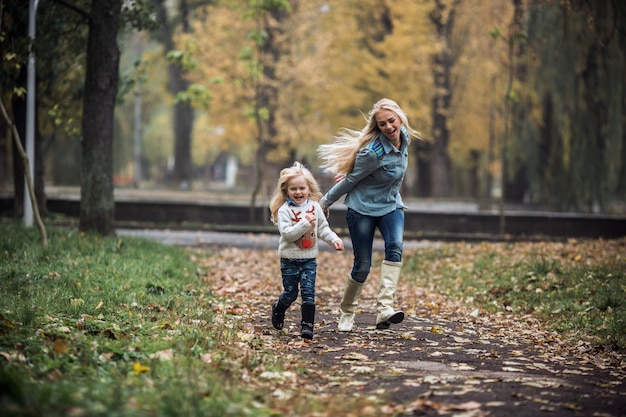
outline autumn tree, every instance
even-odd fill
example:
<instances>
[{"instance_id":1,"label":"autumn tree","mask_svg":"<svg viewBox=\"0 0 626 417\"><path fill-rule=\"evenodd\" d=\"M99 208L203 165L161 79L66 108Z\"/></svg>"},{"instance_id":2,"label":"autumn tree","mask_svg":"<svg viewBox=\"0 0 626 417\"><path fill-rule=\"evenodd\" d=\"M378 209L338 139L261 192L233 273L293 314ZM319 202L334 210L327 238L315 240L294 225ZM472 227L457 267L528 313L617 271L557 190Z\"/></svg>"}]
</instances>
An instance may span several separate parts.
<instances>
[{"instance_id":1,"label":"autumn tree","mask_svg":"<svg viewBox=\"0 0 626 417\"><path fill-rule=\"evenodd\" d=\"M452 69L455 64L455 56L450 44L456 16L456 8L459 1L454 1L448 4L440 0L436 0L433 11L429 14L435 29L436 35L440 42L440 50L433 56L433 71L434 89L432 103L433 124L432 125L433 143L431 163L432 197L449 197L451 190L451 181L452 167L448 151L448 146L450 139L450 131L448 125L448 119L450 111L452 96L451 75Z\"/></svg>"},{"instance_id":2,"label":"autumn tree","mask_svg":"<svg viewBox=\"0 0 626 417\"><path fill-rule=\"evenodd\" d=\"M314 14L315 6L308 3L292 5L285 1L254 2L250 6L228 7L219 4L209 8L205 15L205 21L198 22L197 32L199 37L197 55L201 63L198 67L198 72L190 78L196 82L205 83L211 79L210 91L215 99L208 114L213 135L204 139L214 142L219 151L237 155L241 161L254 167L254 175L249 178L253 189L251 206L255 205L258 197L273 192L274 180L279 168L298 156L298 151L313 137L319 137L309 112L303 112L303 108L315 112L310 103L316 95L309 93L315 88L310 88L319 78L312 63L316 60L313 55L294 57L298 48L314 47L310 36L311 20L302 18Z\"/></svg>"},{"instance_id":3,"label":"autumn tree","mask_svg":"<svg viewBox=\"0 0 626 417\"><path fill-rule=\"evenodd\" d=\"M529 103L519 110L514 121L515 136L514 152L524 156L520 162L526 166L529 185L528 194L531 201L547 203L559 210L582 210L591 212L604 209L624 188L624 149L626 145L623 122L626 111L623 92L626 84L625 46L623 33L626 26L626 15L622 7L615 2L598 1L582 2L565 2L570 7L562 8L555 4L541 2L533 3L529 9L527 25L528 39L528 89L521 91L523 103Z\"/></svg>"},{"instance_id":4,"label":"autumn tree","mask_svg":"<svg viewBox=\"0 0 626 417\"><path fill-rule=\"evenodd\" d=\"M489 205L493 189L493 178L498 178L499 156L497 145L501 138L506 74L507 50L506 43L497 38L509 21L512 7L509 2L459 2L455 8L454 26L449 39L450 53L455 64L450 70L451 104L445 113L449 132L449 140L446 152L451 162L450 183L452 196L475 199L484 207Z\"/></svg>"},{"instance_id":5,"label":"autumn tree","mask_svg":"<svg viewBox=\"0 0 626 417\"><path fill-rule=\"evenodd\" d=\"M526 141L536 140L552 124L541 121L537 108L551 114L550 106L541 106L538 92L550 85L547 75L566 64L552 64L548 51L560 49L551 42L544 52L542 40L568 32L554 27L575 28L569 20L555 21L549 13L534 13L531 7L511 38L507 29L517 4L539 7L539 2L507 2L484 0L479 2L439 1L435 2L355 0L336 2L313 0L309 2L289 2L290 12L277 15L268 12L273 2L216 2L190 15L190 32L176 32L174 50L197 61L198 65L186 73L185 78L210 90L212 107L205 112L198 112L193 131L193 164L207 164L226 155L236 156L244 167L263 167L260 171L244 170L244 186L255 185L262 175L267 186L256 190L260 196L271 188L276 169L293 158L305 159L315 169L315 148L342 127L359 128L363 123L363 114L380 96L396 99L409 114L412 125L421 131L424 141L413 140L407 184L415 195L427 196L436 181L442 195L455 197L496 195L491 179L499 181L502 166L508 180L503 191L511 201L545 202L547 197L557 197L557 193L547 192L546 183L568 167L554 164L549 177L541 173L545 145L529 145ZM584 11L585 2L570 0L570 13L552 6L568 19L594 16ZM514 78L509 91L509 43L501 40L515 39ZM550 155L563 153L562 164L572 161L569 148L563 147ZM622 165L612 160L612 173L617 173ZM588 75L603 65L588 65ZM569 84L566 95L573 93L575 84ZM431 165L436 161L438 181ZM526 46L523 33L530 32ZM570 69L579 63L570 59ZM544 62L537 71L538 57ZM559 91L550 86L551 96ZM441 9L432 14L434 4ZM553 19L545 27L538 24ZM605 98L598 99L598 109Z\"/></svg>"},{"instance_id":6,"label":"autumn tree","mask_svg":"<svg viewBox=\"0 0 626 417\"><path fill-rule=\"evenodd\" d=\"M189 55L189 51L179 47L177 38L190 38L183 36L192 32L191 21L191 12L212 3L212 0L190 2L186 0L180 0L172 4L163 0L152 0L155 8L158 22L157 37L163 46L163 51L168 61L168 86L171 94L175 97L173 113L174 162L172 175L170 181L181 189L191 188L193 172L193 162L191 157L192 145L192 135L196 113L195 104L188 92L192 88L192 84L189 80L189 73L193 68L194 57Z\"/></svg>"}]
</instances>

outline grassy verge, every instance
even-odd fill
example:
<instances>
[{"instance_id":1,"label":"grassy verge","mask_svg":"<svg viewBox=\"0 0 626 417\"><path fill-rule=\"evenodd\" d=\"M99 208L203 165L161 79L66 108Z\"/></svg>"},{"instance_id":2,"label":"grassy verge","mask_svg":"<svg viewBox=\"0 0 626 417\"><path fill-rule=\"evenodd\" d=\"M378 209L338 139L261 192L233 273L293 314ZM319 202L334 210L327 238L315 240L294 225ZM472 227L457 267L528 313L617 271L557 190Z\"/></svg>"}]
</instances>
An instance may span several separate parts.
<instances>
[{"instance_id":1,"label":"grassy verge","mask_svg":"<svg viewBox=\"0 0 626 417\"><path fill-rule=\"evenodd\" d=\"M406 269L412 272L417 285L429 287L434 291L456 299L469 299L478 307L493 312L522 315L531 314L549 327L567 336L584 340L599 348L626 352L626 239L606 241L602 240L584 241L571 240L563 243L449 243L436 248L426 248L405 259Z\"/></svg>"},{"instance_id":2,"label":"grassy verge","mask_svg":"<svg viewBox=\"0 0 626 417\"><path fill-rule=\"evenodd\" d=\"M248 383L249 373L274 372L286 368L276 356L251 343L243 343L236 322L226 319L219 301L201 282L201 272L184 249L166 246L138 238L102 238L63 228L49 228L49 246L42 249L36 230L13 225L1 224L0 241L0 416L125 416L148 415L171 416L261 416L280 415L281 405L261 382ZM304 397L290 403L290 409L315 409L315 402Z\"/></svg>"}]
</instances>

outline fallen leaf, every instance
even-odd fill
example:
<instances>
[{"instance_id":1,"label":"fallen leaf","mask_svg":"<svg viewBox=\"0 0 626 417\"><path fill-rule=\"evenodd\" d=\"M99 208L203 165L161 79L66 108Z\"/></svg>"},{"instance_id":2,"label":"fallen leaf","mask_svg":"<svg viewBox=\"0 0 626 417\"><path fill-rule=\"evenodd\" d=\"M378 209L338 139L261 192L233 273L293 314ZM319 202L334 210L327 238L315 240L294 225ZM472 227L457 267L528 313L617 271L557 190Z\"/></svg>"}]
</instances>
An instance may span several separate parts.
<instances>
[{"instance_id":1,"label":"fallen leaf","mask_svg":"<svg viewBox=\"0 0 626 417\"><path fill-rule=\"evenodd\" d=\"M150 355L150 358L154 359L163 360L169 360L173 359L174 354L173 349L167 349L165 350L159 351L154 353Z\"/></svg>"},{"instance_id":2,"label":"fallen leaf","mask_svg":"<svg viewBox=\"0 0 626 417\"><path fill-rule=\"evenodd\" d=\"M445 330L440 326L432 326L430 332L436 334L441 334L445 333Z\"/></svg>"},{"instance_id":3,"label":"fallen leaf","mask_svg":"<svg viewBox=\"0 0 626 417\"><path fill-rule=\"evenodd\" d=\"M69 346L65 340L63 339L57 338L53 343L53 351L57 354L65 354L69 352Z\"/></svg>"},{"instance_id":4,"label":"fallen leaf","mask_svg":"<svg viewBox=\"0 0 626 417\"><path fill-rule=\"evenodd\" d=\"M373 373L375 370L375 368L370 366L352 366L351 365L350 370L356 373L364 374L367 373Z\"/></svg>"},{"instance_id":5,"label":"fallen leaf","mask_svg":"<svg viewBox=\"0 0 626 417\"><path fill-rule=\"evenodd\" d=\"M143 365L142 364L138 362L134 362L133 365L133 371L136 376L140 375L142 373L149 372L150 370L151 369L147 366Z\"/></svg>"}]
</instances>

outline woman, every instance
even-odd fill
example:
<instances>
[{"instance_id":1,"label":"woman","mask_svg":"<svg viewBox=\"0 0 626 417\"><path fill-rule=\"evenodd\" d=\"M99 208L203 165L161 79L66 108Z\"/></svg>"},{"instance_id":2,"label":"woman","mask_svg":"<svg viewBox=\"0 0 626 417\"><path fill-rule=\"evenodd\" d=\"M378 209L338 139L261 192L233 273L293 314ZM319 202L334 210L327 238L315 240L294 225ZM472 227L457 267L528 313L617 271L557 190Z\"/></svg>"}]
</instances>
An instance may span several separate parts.
<instances>
[{"instance_id":1,"label":"woman","mask_svg":"<svg viewBox=\"0 0 626 417\"><path fill-rule=\"evenodd\" d=\"M336 183L321 199L320 204L325 211L345 193L345 204L348 208L346 218L353 247L354 259L352 270L346 281L340 308L341 315L338 327L339 331L352 331L357 301L371 268L374 235L377 227L382 235L385 245L385 256L381 266L381 275L376 307L376 329L385 329L404 320L404 312L394 310L394 299L402 264L404 213L405 206L399 192L408 166L408 149L411 136L419 137L419 133L410 127L407 116L395 101L385 98L375 103L368 114L366 126L360 131L343 128L332 144L320 145L318 153L323 162L322 166L335 174Z\"/></svg>"}]
</instances>

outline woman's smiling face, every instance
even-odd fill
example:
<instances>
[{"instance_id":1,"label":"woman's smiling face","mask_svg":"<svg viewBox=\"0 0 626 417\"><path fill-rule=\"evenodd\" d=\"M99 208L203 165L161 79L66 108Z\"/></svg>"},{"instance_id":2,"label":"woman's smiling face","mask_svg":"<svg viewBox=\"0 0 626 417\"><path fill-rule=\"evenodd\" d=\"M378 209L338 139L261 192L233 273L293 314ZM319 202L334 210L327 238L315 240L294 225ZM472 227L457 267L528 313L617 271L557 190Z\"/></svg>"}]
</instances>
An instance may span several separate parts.
<instances>
[{"instance_id":1,"label":"woman's smiling face","mask_svg":"<svg viewBox=\"0 0 626 417\"><path fill-rule=\"evenodd\" d=\"M287 192L289 199L299 205L304 203L308 198L310 191L307 180L303 175L298 175L300 176L295 177L288 181L287 186Z\"/></svg>"},{"instance_id":2,"label":"woman's smiling face","mask_svg":"<svg viewBox=\"0 0 626 417\"><path fill-rule=\"evenodd\" d=\"M399 117L393 111L386 109L382 109L376 113L375 117L377 125L379 129L388 140L395 145L399 145L400 141L400 135L402 123Z\"/></svg>"}]
</instances>

